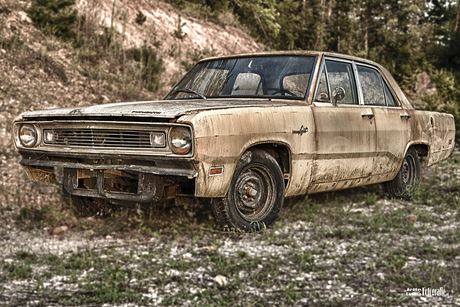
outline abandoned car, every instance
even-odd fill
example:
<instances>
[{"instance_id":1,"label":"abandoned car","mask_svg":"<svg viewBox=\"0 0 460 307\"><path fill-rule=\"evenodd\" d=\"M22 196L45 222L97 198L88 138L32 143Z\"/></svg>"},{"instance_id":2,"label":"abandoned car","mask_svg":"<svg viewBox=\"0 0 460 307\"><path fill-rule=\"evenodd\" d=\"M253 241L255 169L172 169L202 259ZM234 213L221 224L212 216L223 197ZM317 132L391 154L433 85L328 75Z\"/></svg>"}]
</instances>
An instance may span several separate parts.
<instances>
[{"instance_id":1,"label":"abandoned car","mask_svg":"<svg viewBox=\"0 0 460 307\"><path fill-rule=\"evenodd\" d=\"M245 231L271 225L280 213L285 197L342 189L383 182L392 196L403 197L413 191L420 178L420 158L428 166L448 157L453 152L455 129L453 115L415 110L387 70L380 65L364 59L332 53L297 51L284 51L216 57L199 61L167 94L161 101L133 102L26 112L17 117L13 126L14 143L22 158L21 163L31 181L61 185L67 198L81 210L95 208L104 204L117 205L132 204L145 207L186 198L201 201L210 206L217 222L224 226Z\"/></svg>"}]
</instances>

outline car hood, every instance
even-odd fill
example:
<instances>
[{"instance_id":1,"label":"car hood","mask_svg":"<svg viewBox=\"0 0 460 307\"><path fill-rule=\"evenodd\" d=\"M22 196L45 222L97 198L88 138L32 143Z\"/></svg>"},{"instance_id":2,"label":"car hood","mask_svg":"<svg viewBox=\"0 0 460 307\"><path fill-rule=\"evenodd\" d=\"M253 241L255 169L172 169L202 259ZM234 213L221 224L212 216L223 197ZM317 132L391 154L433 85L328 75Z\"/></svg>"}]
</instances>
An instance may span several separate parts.
<instances>
[{"instance_id":1,"label":"car hood","mask_svg":"<svg viewBox=\"0 0 460 307\"><path fill-rule=\"evenodd\" d=\"M262 106L281 106L294 103L292 101L286 100L280 100L272 101L265 99L234 99L230 100L226 99L204 100L192 99L194 100L168 100L154 101L134 102L116 103L81 107L59 108L26 112L20 115L23 118L49 117L96 116L124 116L170 118L175 118L181 115L195 113L206 110Z\"/></svg>"}]
</instances>

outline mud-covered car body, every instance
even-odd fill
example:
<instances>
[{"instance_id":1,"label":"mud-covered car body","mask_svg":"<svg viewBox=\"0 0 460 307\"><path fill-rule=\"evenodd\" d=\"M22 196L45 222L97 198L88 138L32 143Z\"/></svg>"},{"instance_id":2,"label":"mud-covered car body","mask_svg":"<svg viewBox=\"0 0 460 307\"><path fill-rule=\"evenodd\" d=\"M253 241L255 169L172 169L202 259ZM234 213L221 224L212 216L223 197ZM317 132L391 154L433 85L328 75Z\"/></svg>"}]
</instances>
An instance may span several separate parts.
<instances>
[{"instance_id":1,"label":"mud-covered car body","mask_svg":"<svg viewBox=\"0 0 460 307\"><path fill-rule=\"evenodd\" d=\"M20 115L13 124L14 143L23 158L21 162L31 181L60 184L68 194L81 198L114 200L119 203L124 201L152 204L179 197L188 197L224 200L215 207L216 214L224 216L221 222L241 228L247 227L233 223L228 207L233 200L234 213L250 224L255 221L270 224L265 218L276 205L287 197L395 180L402 168L409 149L426 158L425 163L429 165L448 157L453 150L455 130L453 115L415 110L387 70L378 64L359 58L330 53L297 51L262 53L220 57L200 61L161 101L133 102L27 112ZM274 161L281 172L282 192L279 187L277 170L265 170L263 165L238 168L238 164L250 163L249 152ZM258 202L270 202L260 209Z\"/></svg>"}]
</instances>

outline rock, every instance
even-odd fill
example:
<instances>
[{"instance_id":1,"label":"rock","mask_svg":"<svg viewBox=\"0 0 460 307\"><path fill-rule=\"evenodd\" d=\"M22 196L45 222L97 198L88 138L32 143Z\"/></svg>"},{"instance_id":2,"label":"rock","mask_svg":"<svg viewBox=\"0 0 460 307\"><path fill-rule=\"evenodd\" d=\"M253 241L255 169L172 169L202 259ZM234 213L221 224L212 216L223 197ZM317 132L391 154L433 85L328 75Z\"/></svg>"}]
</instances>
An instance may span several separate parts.
<instances>
[{"instance_id":1,"label":"rock","mask_svg":"<svg viewBox=\"0 0 460 307\"><path fill-rule=\"evenodd\" d=\"M19 14L21 22L29 24L32 24L32 20L29 17L25 12L20 11Z\"/></svg>"},{"instance_id":2,"label":"rock","mask_svg":"<svg viewBox=\"0 0 460 307\"><path fill-rule=\"evenodd\" d=\"M100 101L103 103L109 103L111 102L109 98L107 96L103 95L100 96Z\"/></svg>"},{"instance_id":3,"label":"rock","mask_svg":"<svg viewBox=\"0 0 460 307\"><path fill-rule=\"evenodd\" d=\"M202 247L202 250L205 252L212 253L216 251L216 247L214 246L206 246Z\"/></svg>"},{"instance_id":4,"label":"rock","mask_svg":"<svg viewBox=\"0 0 460 307\"><path fill-rule=\"evenodd\" d=\"M408 215L407 217L406 215L406 220L411 223L414 224L415 224L417 220L417 216L415 215Z\"/></svg>"},{"instance_id":5,"label":"rock","mask_svg":"<svg viewBox=\"0 0 460 307\"><path fill-rule=\"evenodd\" d=\"M59 235L68 231L68 227L66 226L59 226L61 227L57 227L52 230L52 235Z\"/></svg>"},{"instance_id":6,"label":"rock","mask_svg":"<svg viewBox=\"0 0 460 307\"><path fill-rule=\"evenodd\" d=\"M228 284L227 278L221 275L217 275L214 279L215 282L221 287L222 287Z\"/></svg>"}]
</instances>

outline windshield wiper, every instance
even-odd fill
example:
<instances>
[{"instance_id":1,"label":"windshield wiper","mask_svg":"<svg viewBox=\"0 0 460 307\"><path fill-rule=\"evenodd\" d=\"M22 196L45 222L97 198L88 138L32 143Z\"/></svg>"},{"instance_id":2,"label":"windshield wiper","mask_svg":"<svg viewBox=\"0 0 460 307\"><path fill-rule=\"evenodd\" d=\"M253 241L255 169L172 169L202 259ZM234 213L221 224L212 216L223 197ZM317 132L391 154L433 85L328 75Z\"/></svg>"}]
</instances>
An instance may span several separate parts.
<instances>
[{"instance_id":1,"label":"windshield wiper","mask_svg":"<svg viewBox=\"0 0 460 307\"><path fill-rule=\"evenodd\" d=\"M182 92L191 93L196 95L205 100L207 100L207 98L202 94L198 92L191 89L177 89L173 91L173 93L178 92Z\"/></svg>"}]
</instances>

